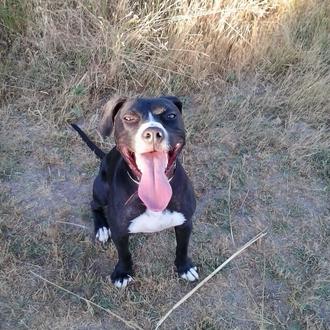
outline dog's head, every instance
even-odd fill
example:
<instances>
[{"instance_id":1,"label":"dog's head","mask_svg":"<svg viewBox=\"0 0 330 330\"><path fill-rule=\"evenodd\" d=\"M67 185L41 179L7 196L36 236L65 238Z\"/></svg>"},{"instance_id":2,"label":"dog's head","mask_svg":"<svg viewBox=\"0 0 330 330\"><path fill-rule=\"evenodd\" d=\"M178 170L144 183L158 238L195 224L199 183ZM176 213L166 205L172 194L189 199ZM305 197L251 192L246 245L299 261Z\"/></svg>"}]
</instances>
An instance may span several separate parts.
<instances>
[{"instance_id":1,"label":"dog's head","mask_svg":"<svg viewBox=\"0 0 330 330\"><path fill-rule=\"evenodd\" d=\"M165 96L157 98L130 98L132 99L118 97L111 100L104 106L103 116L99 128L100 132L104 137L110 135L113 129L117 148L120 152L134 175L140 181L139 188L139 196L143 195L141 191L145 189L151 193L165 195L165 187L164 180L168 180L172 174L175 166L175 160L185 144L185 132L181 114L182 110L182 103L177 97L169 96ZM162 208L154 206L149 209L158 210ZM169 186L167 181L167 191ZM157 186L162 188L157 190ZM147 206L149 205L144 201Z\"/></svg>"}]
</instances>

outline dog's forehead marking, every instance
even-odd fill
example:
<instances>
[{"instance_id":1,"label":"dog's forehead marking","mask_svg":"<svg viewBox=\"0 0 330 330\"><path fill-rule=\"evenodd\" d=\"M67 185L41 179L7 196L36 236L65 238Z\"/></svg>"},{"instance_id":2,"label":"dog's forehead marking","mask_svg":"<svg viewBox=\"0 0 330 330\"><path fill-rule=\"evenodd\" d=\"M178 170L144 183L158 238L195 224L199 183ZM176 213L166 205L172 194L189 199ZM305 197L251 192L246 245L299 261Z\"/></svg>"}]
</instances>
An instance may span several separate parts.
<instances>
[{"instance_id":1,"label":"dog's forehead marking","mask_svg":"<svg viewBox=\"0 0 330 330\"><path fill-rule=\"evenodd\" d=\"M157 121L155 119L152 112L148 112L148 123L152 124L151 125Z\"/></svg>"},{"instance_id":2,"label":"dog's forehead marking","mask_svg":"<svg viewBox=\"0 0 330 330\"><path fill-rule=\"evenodd\" d=\"M151 127L159 127L166 131L166 130L162 123L156 120L152 112L149 111L148 114L148 119L144 121L141 125L139 129L139 131L143 132L146 128Z\"/></svg>"},{"instance_id":3,"label":"dog's forehead marking","mask_svg":"<svg viewBox=\"0 0 330 330\"><path fill-rule=\"evenodd\" d=\"M151 112L155 115L159 115L164 112L170 107L171 109L171 105L166 102L166 100L160 99L144 99L138 98L129 103L126 103L126 108L129 112L130 111L138 112L142 117L147 118L149 113Z\"/></svg>"},{"instance_id":4,"label":"dog's forehead marking","mask_svg":"<svg viewBox=\"0 0 330 330\"><path fill-rule=\"evenodd\" d=\"M158 127L162 129L165 133L165 137L163 143L162 141L163 149L165 150L169 150L169 138L168 133L165 127L160 122L156 121L152 113L149 110L148 115L148 120L144 121L138 129L135 135L133 140L135 141L135 152L138 153L142 153L147 151L145 150L149 148L149 146L146 147L145 141L143 140L142 135L145 130L150 127Z\"/></svg>"},{"instance_id":5,"label":"dog's forehead marking","mask_svg":"<svg viewBox=\"0 0 330 330\"><path fill-rule=\"evenodd\" d=\"M166 109L162 106L156 105L158 106L156 106L152 108L152 113L155 115L159 115L166 111Z\"/></svg>"}]
</instances>

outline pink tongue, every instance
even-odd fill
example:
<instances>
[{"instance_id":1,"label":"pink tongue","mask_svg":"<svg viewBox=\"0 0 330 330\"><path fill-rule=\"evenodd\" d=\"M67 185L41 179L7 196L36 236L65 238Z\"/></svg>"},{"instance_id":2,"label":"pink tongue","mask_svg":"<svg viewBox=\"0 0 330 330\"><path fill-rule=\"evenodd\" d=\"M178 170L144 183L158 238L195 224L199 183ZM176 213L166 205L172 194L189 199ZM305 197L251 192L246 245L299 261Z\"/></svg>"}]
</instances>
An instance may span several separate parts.
<instances>
[{"instance_id":1,"label":"pink tongue","mask_svg":"<svg viewBox=\"0 0 330 330\"><path fill-rule=\"evenodd\" d=\"M163 211L167 207L172 195L172 190L167 177L165 174L165 170L167 165L167 153L163 152L151 152L153 153L136 154L136 163L142 174L138 189L138 195L148 209L157 212Z\"/></svg>"}]
</instances>

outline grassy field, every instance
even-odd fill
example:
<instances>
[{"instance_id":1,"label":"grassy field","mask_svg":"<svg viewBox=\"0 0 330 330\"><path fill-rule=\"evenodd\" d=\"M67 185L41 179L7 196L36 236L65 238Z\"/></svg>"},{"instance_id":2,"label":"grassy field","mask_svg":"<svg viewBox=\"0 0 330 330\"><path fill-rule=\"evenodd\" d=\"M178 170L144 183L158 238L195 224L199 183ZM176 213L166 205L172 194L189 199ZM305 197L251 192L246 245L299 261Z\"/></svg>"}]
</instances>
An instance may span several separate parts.
<instances>
[{"instance_id":1,"label":"grassy field","mask_svg":"<svg viewBox=\"0 0 330 330\"><path fill-rule=\"evenodd\" d=\"M60 1L40 0L3 0L0 6L0 329L127 329L127 325L109 314L107 309L144 329L154 329L157 322L178 300L195 286L178 279L173 266L175 243L173 231L169 230L157 234L132 236L131 242L136 274L135 281L125 291L118 290L107 280L117 259L113 244L102 246L94 242L90 209L91 185L99 163L68 125L69 121L79 123L104 150L109 150L114 141L102 141L96 131L102 99L114 95L144 95L175 94L183 100L188 143L182 155L182 161L194 184L198 202L191 245L191 253L203 279L240 247L260 231L266 230L268 235L247 250L171 314L160 329L328 329L330 325L330 286L329 257L330 211L329 206L330 170L330 2L318 0L230 1L182 0L127 1L85 0ZM38 276L90 301L85 301L45 281Z\"/></svg>"}]
</instances>

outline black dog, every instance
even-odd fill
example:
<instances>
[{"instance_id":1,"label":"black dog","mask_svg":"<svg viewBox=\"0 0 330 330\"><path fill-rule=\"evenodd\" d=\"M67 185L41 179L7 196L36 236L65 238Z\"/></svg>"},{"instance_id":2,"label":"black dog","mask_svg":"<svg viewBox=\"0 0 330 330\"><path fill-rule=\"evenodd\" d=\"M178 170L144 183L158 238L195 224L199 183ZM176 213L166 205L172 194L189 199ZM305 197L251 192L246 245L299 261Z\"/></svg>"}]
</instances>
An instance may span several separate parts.
<instances>
[{"instance_id":1,"label":"black dog","mask_svg":"<svg viewBox=\"0 0 330 330\"><path fill-rule=\"evenodd\" d=\"M104 106L103 115L99 129L103 136L110 136L113 127L116 145L107 155L95 145L77 125L72 125L86 143L102 161L99 173L94 182L93 191L93 200L91 205L94 218L96 238L101 242L105 242L111 237L117 249L119 260L111 276L113 283L118 287L125 287L132 279L132 261L129 249L129 234L134 233L148 233L160 231L174 226L177 242L175 263L178 272L181 277L189 281L194 281L198 279L197 269L193 264L188 256L188 247L192 226L192 218L196 204L192 186L182 166L177 158L185 143L185 132L181 114L182 104L177 97L160 97L151 99L143 98L118 98L111 100ZM104 207L108 207L106 216Z\"/></svg>"}]
</instances>

